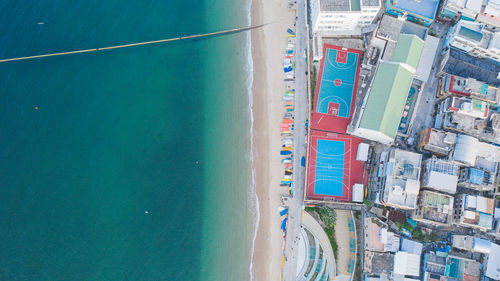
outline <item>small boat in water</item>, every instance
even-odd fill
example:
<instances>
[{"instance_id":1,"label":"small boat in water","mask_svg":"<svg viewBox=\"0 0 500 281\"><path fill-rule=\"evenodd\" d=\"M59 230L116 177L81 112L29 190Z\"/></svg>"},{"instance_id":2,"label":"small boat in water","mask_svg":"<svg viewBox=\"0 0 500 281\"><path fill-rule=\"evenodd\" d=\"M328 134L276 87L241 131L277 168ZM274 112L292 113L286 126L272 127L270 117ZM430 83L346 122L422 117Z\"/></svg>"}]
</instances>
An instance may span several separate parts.
<instances>
[{"instance_id":1,"label":"small boat in water","mask_svg":"<svg viewBox=\"0 0 500 281\"><path fill-rule=\"evenodd\" d=\"M292 151L286 150L282 150L281 152L280 150L280 155L289 155L293 152Z\"/></svg>"}]
</instances>

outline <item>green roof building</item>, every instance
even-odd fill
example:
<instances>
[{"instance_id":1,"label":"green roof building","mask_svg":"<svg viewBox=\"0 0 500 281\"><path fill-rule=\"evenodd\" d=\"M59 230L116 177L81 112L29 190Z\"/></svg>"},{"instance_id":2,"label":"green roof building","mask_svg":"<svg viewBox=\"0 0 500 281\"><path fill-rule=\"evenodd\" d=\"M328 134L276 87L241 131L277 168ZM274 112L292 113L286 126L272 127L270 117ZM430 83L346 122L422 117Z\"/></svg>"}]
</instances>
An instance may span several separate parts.
<instances>
[{"instance_id":1,"label":"green roof building","mask_svg":"<svg viewBox=\"0 0 500 281\"><path fill-rule=\"evenodd\" d=\"M390 62L381 62L378 66L370 89L365 100L365 106L361 111L359 119L353 121L358 123L351 134L367 139L390 145L394 142L406 101L422 52L424 45L424 41L414 35L400 34Z\"/></svg>"},{"instance_id":2,"label":"green roof building","mask_svg":"<svg viewBox=\"0 0 500 281\"><path fill-rule=\"evenodd\" d=\"M418 37L414 35L404 34L400 34L396 46L392 55L391 61L406 64L416 70L421 56L424 45L424 41Z\"/></svg>"}]
</instances>

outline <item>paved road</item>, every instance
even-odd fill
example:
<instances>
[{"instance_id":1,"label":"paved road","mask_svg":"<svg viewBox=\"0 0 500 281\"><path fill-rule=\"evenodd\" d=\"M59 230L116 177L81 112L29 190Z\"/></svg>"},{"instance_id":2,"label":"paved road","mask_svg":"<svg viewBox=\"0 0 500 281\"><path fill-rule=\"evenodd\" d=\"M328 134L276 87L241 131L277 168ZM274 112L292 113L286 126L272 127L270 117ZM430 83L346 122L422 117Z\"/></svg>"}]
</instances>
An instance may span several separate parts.
<instances>
[{"instance_id":1,"label":"paved road","mask_svg":"<svg viewBox=\"0 0 500 281\"><path fill-rule=\"evenodd\" d=\"M305 142L306 138L306 134L305 121L307 117L308 104L307 99L307 77L306 73L307 69L306 59L304 50L307 48L308 36L306 29L305 11L305 0L297 0L296 11L297 20L295 33L296 31L295 81L296 85L295 94L295 111L294 134L294 156L293 197L290 201L287 232L285 254L286 259L283 272L283 280L288 281L295 281L296 275L298 248L296 242L297 237L300 236L303 199L305 175L305 168L301 166L301 158L306 156L306 146Z\"/></svg>"}]
</instances>

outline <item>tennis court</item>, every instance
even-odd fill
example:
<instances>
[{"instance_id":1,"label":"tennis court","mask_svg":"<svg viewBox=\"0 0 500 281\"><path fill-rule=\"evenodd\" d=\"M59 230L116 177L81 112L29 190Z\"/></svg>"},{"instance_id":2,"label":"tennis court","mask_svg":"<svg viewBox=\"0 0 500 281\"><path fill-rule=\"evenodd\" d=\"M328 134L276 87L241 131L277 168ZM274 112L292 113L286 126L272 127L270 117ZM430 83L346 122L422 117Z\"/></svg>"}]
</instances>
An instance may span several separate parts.
<instances>
[{"instance_id":1,"label":"tennis court","mask_svg":"<svg viewBox=\"0 0 500 281\"><path fill-rule=\"evenodd\" d=\"M361 51L355 49L343 48L339 46L329 45L324 45L324 56L321 65L316 93L315 104L315 109L313 113L312 128L343 133L344 133L352 116L357 86L359 66Z\"/></svg>"},{"instance_id":2,"label":"tennis court","mask_svg":"<svg viewBox=\"0 0 500 281\"><path fill-rule=\"evenodd\" d=\"M364 183L364 162L356 160L357 148L361 140L352 136L318 131L312 130L309 145L309 156L307 178L306 195L307 199L314 200L332 200L348 202L352 201L352 186L356 183Z\"/></svg>"}]
</instances>

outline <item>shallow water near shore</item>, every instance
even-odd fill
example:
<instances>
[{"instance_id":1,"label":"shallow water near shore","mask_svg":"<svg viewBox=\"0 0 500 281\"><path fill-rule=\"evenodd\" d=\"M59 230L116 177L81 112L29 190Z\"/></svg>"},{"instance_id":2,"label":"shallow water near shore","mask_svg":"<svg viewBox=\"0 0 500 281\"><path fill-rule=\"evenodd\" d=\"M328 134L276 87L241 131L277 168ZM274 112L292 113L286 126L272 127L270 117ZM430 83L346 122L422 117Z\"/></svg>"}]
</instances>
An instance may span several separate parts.
<instances>
[{"instance_id":1,"label":"shallow water near shore","mask_svg":"<svg viewBox=\"0 0 500 281\"><path fill-rule=\"evenodd\" d=\"M229 35L108 51L0 64L0 219L3 229L0 233L0 280L249 280L250 249L253 236L252 205L251 198L248 33L236 33ZM6 58L100 47L217 31L247 25L248 2L244 0L193 1L91 1L1 1L0 58Z\"/></svg>"}]
</instances>

